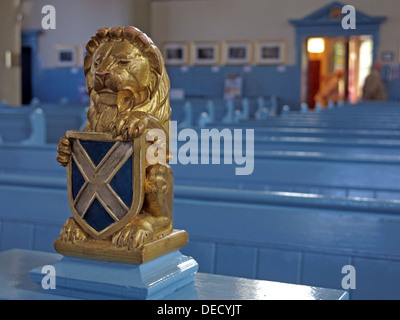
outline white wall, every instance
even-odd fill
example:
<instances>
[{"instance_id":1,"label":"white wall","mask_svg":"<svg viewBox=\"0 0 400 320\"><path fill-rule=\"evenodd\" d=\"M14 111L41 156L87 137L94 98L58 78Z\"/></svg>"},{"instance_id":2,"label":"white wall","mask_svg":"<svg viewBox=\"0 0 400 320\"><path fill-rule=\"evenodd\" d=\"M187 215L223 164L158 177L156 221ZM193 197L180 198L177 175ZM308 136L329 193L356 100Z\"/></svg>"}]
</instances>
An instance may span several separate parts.
<instances>
[{"instance_id":1,"label":"white wall","mask_svg":"<svg viewBox=\"0 0 400 320\"><path fill-rule=\"evenodd\" d=\"M5 101L11 105L19 105L21 102L21 66L17 63L18 59L18 56L21 52L21 42L20 40L21 24L18 19L18 15L20 3L20 0L10 0L4 1L0 1L0 19L1 23L0 34L0 101ZM6 51L11 51L13 54L13 64L11 68L5 68L5 55Z\"/></svg>"},{"instance_id":2,"label":"white wall","mask_svg":"<svg viewBox=\"0 0 400 320\"><path fill-rule=\"evenodd\" d=\"M244 40L254 40L283 39L287 41L288 64L295 64L295 29L287 20L302 18L332 2L332 0L205 0L186 0L184 1L155 1L151 3L151 33L155 42L160 43L165 41ZM398 53L399 55L400 5L399 0L351 0L342 3L354 5L356 9L373 16L387 16L387 21L382 25L381 34L380 52L388 50L395 52L395 61L399 62Z\"/></svg>"},{"instance_id":3,"label":"white wall","mask_svg":"<svg viewBox=\"0 0 400 320\"><path fill-rule=\"evenodd\" d=\"M40 37L39 59L43 67L50 67L54 65L53 48L55 44L85 44L98 28L106 26L121 26L134 25L140 28L150 36L159 47L164 41L247 40L285 39L287 44L287 64L294 64L296 55L295 48L295 35L294 28L287 20L301 18L333 1L330 0L190 0L168 1L134 0L23 0L23 6L24 20L22 25L23 29L41 29L41 21L44 15L40 12L43 5L48 4L55 6L57 15L57 30L45 30ZM399 0L351 0L343 3L355 5L356 9L373 16L387 16L387 21L382 25L381 34L380 52L389 50L395 53L395 62L399 62L399 51L400 9Z\"/></svg>"},{"instance_id":4,"label":"white wall","mask_svg":"<svg viewBox=\"0 0 400 320\"><path fill-rule=\"evenodd\" d=\"M53 5L56 10L56 30L44 30L39 41L39 60L42 67L50 67L54 66L53 52L54 46L58 44L79 45L85 45L92 35L94 35L96 30L102 27L128 26L133 25L138 27L146 33L150 32L150 7L149 0L60 0L24 0L22 7L24 17L22 27L24 29L42 29L41 22L45 15L41 13L43 5Z\"/></svg>"}]
</instances>

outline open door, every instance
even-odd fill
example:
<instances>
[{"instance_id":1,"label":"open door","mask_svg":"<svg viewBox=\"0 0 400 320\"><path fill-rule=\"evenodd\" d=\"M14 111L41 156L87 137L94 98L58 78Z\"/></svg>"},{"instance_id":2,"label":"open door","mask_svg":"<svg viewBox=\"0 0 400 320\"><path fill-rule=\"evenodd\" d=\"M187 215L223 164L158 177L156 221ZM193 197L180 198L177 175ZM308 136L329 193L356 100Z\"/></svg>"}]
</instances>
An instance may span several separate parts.
<instances>
[{"instance_id":1,"label":"open door","mask_svg":"<svg viewBox=\"0 0 400 320\"><path fill-rule=\"evenodd\" d=\"M18 106L21 105L21 69L20 65L21 51L21 24L18 17L20 6L20 0L4 0L0 2L0 8L2 24L0 31L0 101L5 101L10 105Z\"/></svg>"},{"instance_id":2,"label":"open door","mask_svg":"<svg viewBox=\"0 0 400 320\"><path fill-rule=\"evenodd\" d=\"M310 90L308 77L309 73L309 61L317 61L318 57L309 57L307 49L307 41L311 38L321 38L326 40L326 53L321 55L320 69L322 77L339 69L344 73L344 78L340 84L339 93L342 97L342 99L354 102L360 97L360 88L365 77L365 73L368 72L372 62L379 59L378 54L381 24L388 18L381 16L371 16L357 9L357 29L347 29L341 28L341 21L345 15L342 10L346 4L334 1L300 19L290 19L289 21L295 28L296 36L297 64L301 69L300 86L300 103L306 103L310 101L309 96L313 94ZM360 59L354 59L356 54ZM336 64L339 60L341 67ZM368 36L362 36L362 34L368 34ZM320 87L324 86L320 81ZM361 30L366 30L361 34Z\"/></svg>"},{"instance_id":3,"label":"open door","mask_svg":"<svg viewBox=\"0 0 400 320\"><path fill-rule=\"evenodd\" d=\"M362 89L365 79L368 75L373 62L373 41L371 36L364 36L338 37L327 37L311 38L307 39L307 45L303 54L307 58L307 63L303 64L303 68L308 68L302 71L309 76L306 82L307 86L306 93L306 100L311 110L318 102L322 107L326 107L331 101L335 104L349 100L355 104L362 95Z\"/></svg>"},{"instance_id":4,"label":"open door","mask_svg":"<svg viewBox=\"0 0 400 320\"><path fill-rule=\"evenodd\" d=\"M22 104L26 105L30 104L31 101L33 97L32 90L32 48L25 46L22 47L21 56L22 79Z\"/></svg>"}]
</instances>

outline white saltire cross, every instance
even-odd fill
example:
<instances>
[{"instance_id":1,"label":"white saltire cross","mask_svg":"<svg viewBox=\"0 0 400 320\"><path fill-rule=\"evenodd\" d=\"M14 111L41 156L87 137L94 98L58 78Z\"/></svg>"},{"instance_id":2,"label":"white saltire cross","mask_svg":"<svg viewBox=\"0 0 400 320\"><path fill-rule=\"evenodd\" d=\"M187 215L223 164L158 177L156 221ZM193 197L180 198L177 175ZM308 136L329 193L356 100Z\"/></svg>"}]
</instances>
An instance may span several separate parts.
<instances>
[{"instance_id":1,"label":"white saltire cross","mask_svg":"<svg viewBox=\"0 0 400 320\"><path fill-rule=\"evenodd\" d=\"M125 162L132 156L133 148L132 143L117 141L100 162L97 166L94 165L88 154L78 140L75 140L72 147L72 155L75 162L85 180L85 182L74 200L74 206L80 216L83 218L88 209L91 205L93 201L97 198L102 205L115 221L118 221L126 215L129 209L121 199L115 192L110 185L110 183L115 175Z\"/></svg>"}]
</instances>

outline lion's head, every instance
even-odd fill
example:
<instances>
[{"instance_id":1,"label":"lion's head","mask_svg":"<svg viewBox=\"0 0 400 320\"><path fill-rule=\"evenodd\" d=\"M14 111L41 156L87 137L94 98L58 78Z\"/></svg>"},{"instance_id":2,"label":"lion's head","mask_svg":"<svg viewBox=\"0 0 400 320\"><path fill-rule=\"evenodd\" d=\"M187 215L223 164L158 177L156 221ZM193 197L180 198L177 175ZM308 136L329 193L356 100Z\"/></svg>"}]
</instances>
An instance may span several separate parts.
<instances>
[{"instance_id":1,"label":"lion's head","mask_svg":"<svg viewBox=\"0 0 400 320\"><path fill-rule=\"evenodd\" d=\"M169 94L170 82L165 69L164 61L160 52L151 39L138 29L130 26L126 27L105 28L99 29L86 45L87 54L84 60L84 70L88 92L90 99L87 128L93 131L108 131L117 117L128 116L131 111L142 111L157 118L167 128L171 113L169 102Z\"/></svg>"}]
</instances>

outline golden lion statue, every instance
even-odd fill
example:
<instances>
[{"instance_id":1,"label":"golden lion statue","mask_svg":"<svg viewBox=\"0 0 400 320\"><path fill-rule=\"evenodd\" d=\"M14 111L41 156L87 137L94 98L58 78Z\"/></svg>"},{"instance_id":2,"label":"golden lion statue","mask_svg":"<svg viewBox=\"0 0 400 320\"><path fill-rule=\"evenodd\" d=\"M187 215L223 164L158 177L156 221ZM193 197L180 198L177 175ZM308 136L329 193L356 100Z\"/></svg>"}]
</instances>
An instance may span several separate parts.
<instances>
[{"instance_id":1,"label":"golden lion statue","mask_svg":"<svg viewBox=\"0 0 400 320\"><path fill-rule=\"evenodd\" d=\"M105 132L123 140L130 140L147 133L151 128L159 128L163 130L168 140L171 110L169 102L169 93L170 83L161 53L149 37L135 27L100 28L87 44L86 48L88 52L84 60L84 70L90 102L87 118L87 122L83 130L89 132ZM129 250L140 247L149 242L172 233L173 171L167 164L169 158L169 152L168 141L163 141L167 157L165 164L150 164L146 161L145 197L142 209L138 215L123 228L110 237L111 245L119 248L124 247ZM84 241L90 236L70 217L62 228L60 239L67 242ZM71 145L69 139L65 136L60 139L57 151L57 162L66 167L71 160ZM147 147L152 143L146 142Z\"/></svg>"}]
</instances>

